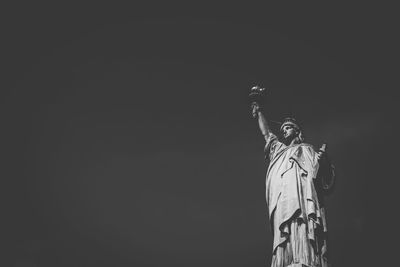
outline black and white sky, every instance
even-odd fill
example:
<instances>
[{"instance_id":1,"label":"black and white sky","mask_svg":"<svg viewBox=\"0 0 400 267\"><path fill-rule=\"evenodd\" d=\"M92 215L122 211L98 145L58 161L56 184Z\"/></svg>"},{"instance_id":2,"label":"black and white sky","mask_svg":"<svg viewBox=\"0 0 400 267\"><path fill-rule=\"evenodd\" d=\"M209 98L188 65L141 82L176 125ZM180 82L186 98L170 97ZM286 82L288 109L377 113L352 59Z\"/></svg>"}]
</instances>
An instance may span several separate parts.
<instances>
[{"instance_id":1,"label":"black and white sky","mask_svg":"<svg viewBox=\"0 0 400 267\"><path fill-rule=\"evenodd\" d=\"M338 179L335 191L327 199L331 254L333 266L373 266L389 260L392 246L388 242L393 223L385 223L392 215L386 204L390 200L383 190L391 191L395 158L389 149L395 140L395 89L399 83L390 78L396 71L396 41L398 30L393 8L365 4L337 6L294 4L275 6L242 4L210 5L135 4L123 5L96 2L58 3L17 2L5 7L2 22L1 148L2 248L1 266L139 266L183 266L187 267L268 266L271 256L271 238L265 201L265 163L263 159L263 140L251 115L247 95L250 88L257 84L269 87L266 112L270 119L278 121L291 114L303 123L307 142L317 147L327 142L329 155L336 166Z\"/></svg>"}]
</instances>

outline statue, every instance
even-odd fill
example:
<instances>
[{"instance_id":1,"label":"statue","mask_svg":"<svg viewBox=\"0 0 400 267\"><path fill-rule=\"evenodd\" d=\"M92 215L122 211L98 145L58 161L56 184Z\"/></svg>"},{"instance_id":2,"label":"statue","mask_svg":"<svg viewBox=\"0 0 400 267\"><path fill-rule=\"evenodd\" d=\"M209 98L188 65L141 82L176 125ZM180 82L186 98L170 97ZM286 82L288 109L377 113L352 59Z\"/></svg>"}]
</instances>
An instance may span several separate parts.
<instances>
[{"instance_id":1,"label":"statue","mask_svg":"<svg viewBox=\"0 0 400 267\"><path fill-rule=\"evenodd\" d=\"M264 152L267 166L266 183L266 198L271 229L273 234L272 267L301 267L305 266L318 267L328 267L327 246L327 231L325 211L323 200L324 194L332 190L334 182L334 169L327 156L325 143L317 152L311 145L304 143L304 137L301 126L294 118L286 118L280 126L281 138L272 133L264 113L262 101L265 96L266 90L257 86L251 89L249 97L250 98L253 117L258 120L259 128L266 141Z\"/></svg>"}]
</instances>

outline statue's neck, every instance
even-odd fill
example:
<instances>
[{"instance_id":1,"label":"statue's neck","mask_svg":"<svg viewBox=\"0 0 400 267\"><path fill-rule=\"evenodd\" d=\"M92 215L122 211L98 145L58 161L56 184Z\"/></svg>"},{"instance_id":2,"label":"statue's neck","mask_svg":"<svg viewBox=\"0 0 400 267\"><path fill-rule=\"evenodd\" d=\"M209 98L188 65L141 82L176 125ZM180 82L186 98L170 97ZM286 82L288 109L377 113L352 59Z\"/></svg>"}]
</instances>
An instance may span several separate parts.
<instances>
[{"instance_id":1,"label":"statue's neck","mask_svg":"<svg viewBox=\"0 0 400 267\"><path fill-rule=\"evenodd\" d=\"M288 146L297 145L295 144L300 144L301 142L299 138L300 137L296 137L291 140L286 140L285 144Z\"/></svg>"}]
</instances>

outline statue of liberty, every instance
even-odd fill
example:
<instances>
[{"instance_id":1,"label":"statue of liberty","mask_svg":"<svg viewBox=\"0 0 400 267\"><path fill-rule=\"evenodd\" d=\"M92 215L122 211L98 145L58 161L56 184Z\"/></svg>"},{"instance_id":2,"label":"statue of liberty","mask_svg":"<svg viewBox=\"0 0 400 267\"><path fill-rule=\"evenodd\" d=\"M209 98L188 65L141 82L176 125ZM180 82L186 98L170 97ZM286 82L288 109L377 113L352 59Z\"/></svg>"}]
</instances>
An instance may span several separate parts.
<instances>
[{"instance_id":1,"label":"statue of liberty","mask_svg":"<svg viewBox=\"0 0 400 267\"><path fill-rule=\"evenodd\" d=\"M304 136L300 124L293 118L286 118L280 125L280 138L271 131L261 104L266 90L257 86L251 89L250 96L253 117L258 121L260 130L265 140L265 156L267 168L266 181L266 198L271 228L273 235L273 242L271 267L302 267L306 266L313 267L328 267L327 246L327 229L325 211L323 200L324 194L332 190L334 182L334 168L330 163L325 150L325 144L317 152L310 144L304 143Z\"/></svg>"}]
</instances>

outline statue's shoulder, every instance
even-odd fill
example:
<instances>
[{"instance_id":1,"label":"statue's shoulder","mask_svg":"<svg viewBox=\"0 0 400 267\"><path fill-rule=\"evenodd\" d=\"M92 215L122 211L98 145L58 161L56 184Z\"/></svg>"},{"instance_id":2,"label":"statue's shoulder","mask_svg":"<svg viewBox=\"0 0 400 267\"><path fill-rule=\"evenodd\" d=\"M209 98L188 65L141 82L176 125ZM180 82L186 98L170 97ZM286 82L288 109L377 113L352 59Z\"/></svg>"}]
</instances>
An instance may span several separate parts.
<instances>
[{"instance_id":1,"label":"statue's shoulder","mask_svg":"<svg viewBox=\"0 0 400 267\"><path fill-rule=\"evenodd\" d=\"M314 146L310 144L306 143L302 143L298 145L301 147L302 147L302 148L307 150L311 152L315 152L316 151Z\"/></svg>"},{"instance_id":2,"label":"statue's shoulder","mask_svg":"<svg viewBox=\"0 0 400 267\"><path fill-rule=\"evenodd\" d=\"M308 147L314 149L314 146L308 143L302 143L299 145L306 147Z\"/></svg>"}]
</instances>

